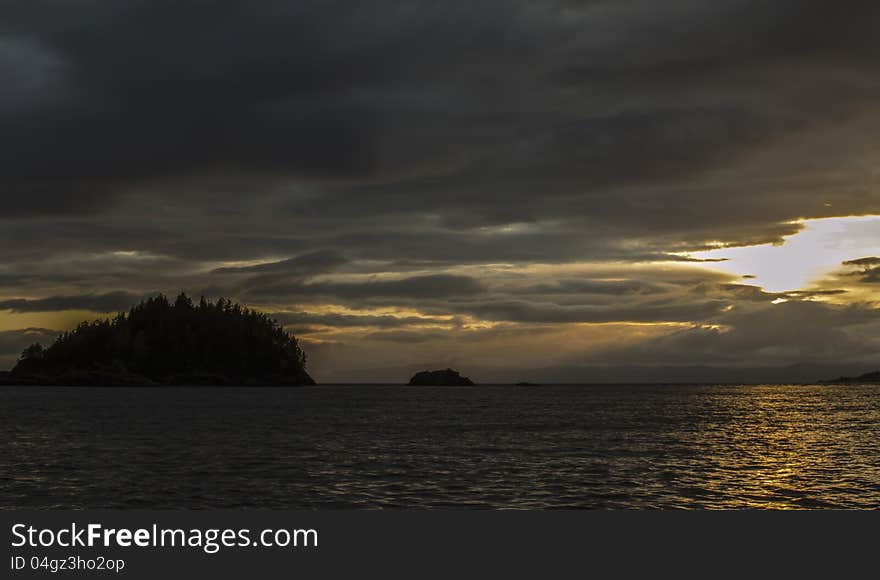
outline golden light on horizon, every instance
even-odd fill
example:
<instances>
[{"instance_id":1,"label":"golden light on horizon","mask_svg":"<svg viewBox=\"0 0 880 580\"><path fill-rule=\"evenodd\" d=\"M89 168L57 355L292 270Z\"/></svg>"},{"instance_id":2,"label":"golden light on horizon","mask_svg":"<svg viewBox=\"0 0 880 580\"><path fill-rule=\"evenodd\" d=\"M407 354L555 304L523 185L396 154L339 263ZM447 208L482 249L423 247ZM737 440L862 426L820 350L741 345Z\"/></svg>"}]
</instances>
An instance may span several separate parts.
<instances>
[{"instance_id":1,"label":"golden light on horizon","mask_svg":"<svg viewBox=\"0 0 880 580\"><path fill-rule=\"evenodd\" d=\"M107 317L108 313L100 313L87 310L65 310L61 311L35 312L22 312L0 311L0 331L14 330L27 328L57 330L67 330L72 328L83 321L88 321Z\"/></svg>"}]
</instances>

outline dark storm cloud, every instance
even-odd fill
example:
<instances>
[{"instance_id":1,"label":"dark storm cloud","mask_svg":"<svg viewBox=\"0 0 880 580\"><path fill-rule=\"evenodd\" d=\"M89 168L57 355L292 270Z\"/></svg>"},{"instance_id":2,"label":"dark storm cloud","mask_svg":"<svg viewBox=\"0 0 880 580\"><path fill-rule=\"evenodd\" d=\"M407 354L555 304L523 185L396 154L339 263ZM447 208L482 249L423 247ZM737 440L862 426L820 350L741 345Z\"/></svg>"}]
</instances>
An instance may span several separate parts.
<instances>
[{"instance_id":1,"label":"dark storm cloud","mask_svg":"<svg viewBox=\"0 0 880 580\"><path fill-rule=\"evenodd\" d=\"M461 310L483 319L497 321L535 323L597 323L620 322L682 322L709 318L720 313L726 304L722 301L714 300L698 303L641 303L631 307L623 306L610 307L604 306L567 306L556 304L543 304L539 302L513 301L497 301L461 306Z\"/></svg>"},{"instance_id":2,"label":"dark storm cloud","mask_svg":"<svg viewBox=\"0 0 880 580\"><path fill-rule=\"evenodd\" d=\"M225 274L233 273L244 274L270 274L286 276L298 276L311 275L322 272L330 271L346 263L347 259L335 252L327 251L319 251L279 261L244 267L226 267L215 269L212 273Z\"/></svg>"},{"instance_id":3,"label":"dark storm cloud","mask_svg":"<svg viewBox=\"0 0 880 580\"><path fill-rule=\"evenodd\" d=\"M483 284L473 277L445 274L416 276L394 280L379 280L363 282L315 282L303 284L291 284L269 285L256 287L247 292L248 296L256 298L277 296L292 300L301 297L326 297L357 301L364 299L374 298L434 299L478 295L485 291Z\"/></svg>"},{"instance_id":4,"label":"dark storm cloud","mask_svg":"<svg viewBox=\"0 0 880 580\"><path fill-rule=\"evenodd\" d=\"M102 313L127 310L144 296L118 291L97 295L55 296L39 299L12 299L0 301L0 310L6 310L19 313L26 312L45 312L71 310L87 310Z\"/></svg>"},{"instance_id":5,"label":"dark storm cloud","mask_svg":"<svg viewBox=\"0 0 880 580\"><path fill-rule=\"evenodd\" d=\"M874 284L876 283L880 283L880 268L874 268L862 274L861 280L862 282Z\"/></svg>"},{"instance_id":6,"label":"dark storm cloud","mask_svg":"<svg viewBox=\"0 0 880 580\"><path fill-rule=\"evenodd\" d=\"M852 260L844 261L842 265L849 266L862 266L870 268L871 267L880 266L880 258L876 257L866 257Z\"/></svg>"},{"instance_id":7,"label":"dark storm cloud","mask_svg":"<svg viewBox=\"0 0 880 580\"><path fill-rule=\"evenodd\" d=\"M284 312L275 314L271 316L284 326L308 324L343 328L350 327L362 327L393 328L405 326L424 325L446 325L451 323L448 319L432 317L397 316L387 315L356 315L332 313L328 314L320 314L305 312Z\"/></svg>"},{"instance_id":8,"label":"dark storm cloud","mask_svg":"<svg viewBox=\"0 0 880 580\"><path fill-rule=\"evenodd\" d=\"M876 303L877 299L875 295L876 289L873 285L880 284L880 257L869 256L861 258L843 261L838 269L827 274L825 278L817 283L817 288L828 291L840 288L844 288L858 299Z\"/></svg>"},{"instance_id":9,"label":"dark storm cloud","mask_svg":"<svg viewBox=\"0 0 880 580\"><path fill-rule=\"evenodd\" d=\"M845 276L856 277L860 282L870 284L880 283L880 258L876 257L867 257L858 259L845 261L841 264L851 270L856 269L852 271L845 272Z\"/></svg>"},{"instance_id":10,"label":"dark storm cloud","mask_svg":"<svg viewBox=\"0 0 880 580\"><path fill-rule=\"evenodd\" d=\"M406 124L419 118L443 105L453 58L483 48L504 32L508 19L488 5L480 11L453 7L422 11L411 3L387 2L368 7L355 3L266 1L251 7L234 2L6 2L0 9L0 33L54 63L47 72L56 88L55 97L38 108L26 103L0 111L5 139L17 143L14 152L3 159L4 188L17 202L7 211L32 210L31 194L43 194L45 212L90 211L94 195L111 203L122 189L158 178L181 176L220 168L250 172L271 178L274 174L337 179L370 178L418 164L436 148L448 155L452 142L434 140L429 132L441 128L444 119L436 119L426 134L404 135ZM71 187L83 198L80 205L63 203Z\"/></svg>"},{"instance_id":11,"label":"dark storm cloud","mask_svg":"<svg viewBox=\"0 0 880 580\"><path fill-rule=\"evenodd\" d=\"M478 224L562 216L578 195L591 215L624 223L646 199L619 190L633 184L679 182L731 161L745 150L852 112L876 96L856 81L843 93L823 71L824 66L874 67L878 44L869 26L879 11L870 3L776 2L665 3L662 11L652 2L605 3L527 2L296 2L272 0L248 6L237 2L142 2L21 0L2 3L0 21L5 68L16 94L0 110L4 139L16 145L0 160L7 216L41 213L80 213L116 207L127 192L149 183L227 172L249 175L258 198L280 179L311 179L325 202L293 205L320 221L351 212L360 218L432 210L451 222ZM639 216L646 227L678 228L675 211ZM765 221L758 190L738 200L750 218ZM805 89L793 94L787 82L771 80L776 67L785 67ZM689 196L664 193L666 208L690 205ZM725 217L706 209L720 226Z\"/></svg>"},{"instance_id":12,"label":"dark storm cloud","mask_svg":"<svg viewBox=\"0 0 880 580\"><path fill-rule=\"evenodd\" d=\"M514 294L535 294L540 295L571 294L608 294L616 296L627 294L650 294L660 292L660 288L653 284L636 280L615 281L566 279L557 281L553 284L542 284L516 289Z\"/></svg>"},{"instance_id":13,"label":"dark storm cloud","mask_svg":"<svg viewBox=\"0 0 880 580\"><path fill-rule=\"evenodd\" d=\"M374 332L367 335L367 339L397 343L410 344L426 342L442 337L442 332L416 332L401 330L390 331Z\"/></svg>"}]
</instances>

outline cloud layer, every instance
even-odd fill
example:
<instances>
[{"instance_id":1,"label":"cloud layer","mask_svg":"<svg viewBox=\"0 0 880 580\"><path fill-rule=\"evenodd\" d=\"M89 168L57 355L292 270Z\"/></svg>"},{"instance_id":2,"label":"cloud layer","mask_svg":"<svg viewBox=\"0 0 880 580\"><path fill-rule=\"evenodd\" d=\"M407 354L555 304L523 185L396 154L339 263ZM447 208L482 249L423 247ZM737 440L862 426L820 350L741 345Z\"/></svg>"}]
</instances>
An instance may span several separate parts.
<instances>
[{"instance_id":1,"label":"cloud layer","mask_svg":"<svg viewBox=\"0 0 880 580\"><path fill-rule=\"evenodd\" d=\"M309 344L316 376L383 378L400 368L451 361L486 367L504 351L517 368L594 364L724 364L762 366L841 358L865 364L880 354L871 340L854 347L874 321L869 289L880 272L873 261L850 262L823 283L786 296L764 292L685 254L719 246L778 242L798 231L800 219L880 213L876 181L880 46L874 27L880 8L870 2L788 1L598 1L370 2L268 0L250 4L228 1L7 0L0 5L0 132L6 146L0 160L0 314L7 329L28 313L82 310L108 314L153 291L222 294L274 312ZM771 333L775 346L759 341L767 320L786 315L827 328L834 341L820 345L807 332Z\"/></svg>"}]
</instances>

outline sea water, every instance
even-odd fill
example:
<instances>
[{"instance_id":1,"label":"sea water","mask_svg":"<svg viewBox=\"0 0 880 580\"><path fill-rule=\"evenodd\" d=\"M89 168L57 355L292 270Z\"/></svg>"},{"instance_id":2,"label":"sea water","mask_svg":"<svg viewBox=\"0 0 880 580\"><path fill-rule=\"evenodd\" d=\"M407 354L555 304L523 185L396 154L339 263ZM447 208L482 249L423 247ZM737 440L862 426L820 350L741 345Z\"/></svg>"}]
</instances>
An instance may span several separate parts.
<instances>
[{"instance_id":1,"label":"sea water","mask_svg":"<svg viewBox=\"0 0 880 580\"><path fill-rule=\"evenodd\" d=\"M296 388L89 388L0 387L0 506L7 508L847 508L880 508L880 386L746 386L640 385L437 388L370 385Z\"/></svg>"}]
</instances>

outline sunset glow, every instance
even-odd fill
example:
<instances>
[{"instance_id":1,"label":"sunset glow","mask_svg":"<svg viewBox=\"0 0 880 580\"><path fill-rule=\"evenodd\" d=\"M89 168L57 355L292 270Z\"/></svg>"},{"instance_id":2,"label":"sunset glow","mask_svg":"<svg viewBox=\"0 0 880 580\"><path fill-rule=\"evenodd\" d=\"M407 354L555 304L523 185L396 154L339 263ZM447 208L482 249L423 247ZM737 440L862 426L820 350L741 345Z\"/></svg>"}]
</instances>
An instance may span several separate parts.
<instances>
[{"instance_id":1,"label":"sunset glow","mask_svg":"<svg viewBox=\"0 0 880 580\"><path fill-rule=\"evenodd\" d=\"M713 265L714 269L742 276L755 276L746 281L761 287L770 292L781 292L803 290L814 286L833 271L838 270L845 261L880 255L880 216L867 216L817 219L796 222L804 229L796 234L786 237L783 243L720 249L689 254L698 259L716 259L721 258L727 260Z\"/></svg>"}]
</instances>

